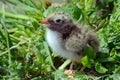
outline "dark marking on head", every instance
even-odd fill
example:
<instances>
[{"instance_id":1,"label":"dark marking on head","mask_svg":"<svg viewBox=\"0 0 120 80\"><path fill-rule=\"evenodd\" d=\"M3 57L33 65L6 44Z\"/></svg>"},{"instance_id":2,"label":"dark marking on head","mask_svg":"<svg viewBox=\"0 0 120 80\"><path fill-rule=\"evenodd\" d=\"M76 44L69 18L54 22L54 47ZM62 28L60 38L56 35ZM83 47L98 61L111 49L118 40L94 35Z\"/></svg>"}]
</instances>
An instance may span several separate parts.
<instances>
[{"instance_id":1,"label":"dark marking on head","mask_svg":"<svg viewBox=\"0 0 120 80\"><path fill-rule=\"evenodd\" d=\"M76 27L72 21L72 18L66 13L62 11L57 11L59 12L56 12L52 14L50 14L47 18L47 19L50 23L48 26L48 28L54 31L56 31L62 34L63 39L65 39L71 34L72 30L76 28Z\"/></svg>"},{"instance_id":2,"label":"dark marking on head","mask_svg":"<svg viewBox=\"0 0 120 80\"><path fill-rule=\"evenodd\" d=\"M76 26L71 24L67 24L62 26L57 25L53 24L55 25L50 25L49 28L54 31L56 31L62 34L62 38L65 39L68 37L69 37L69 36L71 33L76 27Z\"/></svg>"},{"instance_id":3,"label":"dark marking on head","mask_svg":"<svg viewBox=\"0 0 120 80\"><path fill-rule=\"evenodd\" d=\"M70 35L72 32L76 27L75 25L66 25L64 29L61 30L61 31L63 38L64 39L65 39L70 36Z\"/></svg>"}]
</instances>

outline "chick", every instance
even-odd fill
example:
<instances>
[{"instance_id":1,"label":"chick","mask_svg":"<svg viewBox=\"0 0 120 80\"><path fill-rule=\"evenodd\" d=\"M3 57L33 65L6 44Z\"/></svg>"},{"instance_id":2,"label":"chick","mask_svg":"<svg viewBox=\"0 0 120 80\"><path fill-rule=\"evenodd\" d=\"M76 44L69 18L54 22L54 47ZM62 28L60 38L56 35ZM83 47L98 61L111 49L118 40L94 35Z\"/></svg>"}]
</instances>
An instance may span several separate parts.
<instances>
[{"instance_id":1,"label":"chick","mask_svg":"<svg viewBox=\"0 0 120 80\"><path fill-rule=\"evenodd\" d=\"M57 52L59 55L60 56L67 59L71 59L73 61L81 63L79 62L81 62L81 58L84 54L84 48L89 45L90 46L92 47L95 52L97 52L99 47L99 42L95 33L89 29L84 25L75 23L71 17L66 13L61 11L57 12L56 12L49 15L46 19L47 20L41 21L42 24L46 24L47 28L46 29L46 40L53 51Z\"/></svg>"}]
</instances>

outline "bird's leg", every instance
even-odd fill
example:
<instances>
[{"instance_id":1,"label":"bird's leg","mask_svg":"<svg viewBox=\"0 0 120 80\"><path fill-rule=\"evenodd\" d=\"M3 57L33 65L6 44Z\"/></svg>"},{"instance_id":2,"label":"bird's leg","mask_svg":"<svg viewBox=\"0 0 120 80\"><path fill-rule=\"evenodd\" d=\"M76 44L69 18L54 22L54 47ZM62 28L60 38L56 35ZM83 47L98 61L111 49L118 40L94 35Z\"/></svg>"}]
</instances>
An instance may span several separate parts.
<instances>
[{"instance_id":1,"label":"bird's leg","mask_svg":"<svg viewBox=\"0 0 120 80\"><path fill-rule=\"evenodd\" d=\"M65 74L69 75L67 76L73 75L75 71L74 72L74 68L75 62L73 60L72 63L71 62L69 70L65 70Z\"/></svg>"},{"instance_id":2,"label":"bird's leg","mask_svg":"<svg viewBox=\"0 0 120 80\"><path fill-rule=\"evenodd\" d=\"M73 70L74 70L74 68L75 62L73 60L71 64L70 63L70 68L68 69Z\"/></svg>"}]
</instances>

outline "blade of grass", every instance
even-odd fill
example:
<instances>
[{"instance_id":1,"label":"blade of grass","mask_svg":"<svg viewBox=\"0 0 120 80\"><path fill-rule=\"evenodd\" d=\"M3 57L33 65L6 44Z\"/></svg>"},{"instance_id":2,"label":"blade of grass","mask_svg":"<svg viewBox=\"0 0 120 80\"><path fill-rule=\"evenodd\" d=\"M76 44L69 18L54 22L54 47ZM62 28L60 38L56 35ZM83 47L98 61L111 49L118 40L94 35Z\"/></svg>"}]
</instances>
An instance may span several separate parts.
<instances>
[{"instance_id":1,"label":"blade of grass","mask_svg":"<svg viewBox=\"0 0 120 80\"><path fill-rule=\"evenodd\" d=\"M25 11L33 11L37 13L38 11L39 13L39 10L30 6L31 5L27 5L23 3L19 0L9 0L7 1L15 5L16 5L20 8Z\"/></svg>"},{"instance_id":2,"label":"blade of grass","mask_svg":"<svg viewBox=\"0 0 120 80\"><path fill-rule=\"evenodd\" d=\"M12 46L11 38L10 40L9 34L6 27L4 22L5 16L5 8L3 3L2 8L2 10L3 14L1 15L2 17L0 21L1 24L3 28L3 30L5 34L4 37L5 35L6 44L8 51L8 62L9 64L8 68L10 68L11 64L11 55L10 46Z\"/></svg>"},{"instance_id":3,"label":"blade of grass","mask_svg":"<svg viewBox=\"0 0 120 80\"><path fill-rule=\"evenodd\" d=\"M48 54L49 60L50 63L53 68L53 69L57 70L56 69L52 60L52 59L49 48L46 42L43 42L44 46L45 49L47 54Z\"/></svg>"},{"instance_id":4,"label":"blade of grass","mask_svg":"<svg viewBox=\"0 0 120 80\"><path fill-rule=\"evenodd\" d=\"M4 14L5 16L6 17L18 19L26 20L30 20L34 21L38 23L39 22L35 19L31 17L24 15L17 14L13 14L8 12L4 12L0 10L0 16Z\"/></svg>"},{"instance_id":5,"label":"blade of grass","mask_svg":"<svg viewBox=\"0 0 120 80\"><path fill-rule=\"evenodd\" d=\"M0 57L1 56L7 53L11 50L16 48L25 43L26 43L26 41L22 42L24 41L20 41L18 44L11 47L7 50L4 52L0 53Z\"/></svg>"},{"instance_id":6,"label":"blade of grass","mask_svg":"<svg viewBox=\"0 0 120 80\"><path fill-rule=\"evenodd\" d=\"M71 60L68 59L58 68L62 70L62 69L66 69L65 68L69 63L70 65Z\"/></svg>"},{"instance_id":7,"label":"blade of grass","mask_svg":"<svg viewBox=\"0 0 120 80\"><path fill-rule=\"evenodd\" d=\"M4 23L1 21L1 23L4 29L5 37L7 47L8 51L8 61L9 59L8 63L9 61L9 66L8 67L12 66L11 65L11 57L10 44L10 38L7 30Z\"/></svg>"},{"instance_id":8,"label":"blade of grass","mask_svg":"<svg viewBox=\"0 0 120 80\"><path fill-rule=\"evenodd\" d=\"M1 28L0 29L0 34L1 38L0 36L0 42L2 42L6 48L8 46L6 45L4 40L3 42L4 39L5 41L5 35L4 37L3 32ZM1 24L1 23L0 22L0 24Z\"/></svg>"}]
</instances>

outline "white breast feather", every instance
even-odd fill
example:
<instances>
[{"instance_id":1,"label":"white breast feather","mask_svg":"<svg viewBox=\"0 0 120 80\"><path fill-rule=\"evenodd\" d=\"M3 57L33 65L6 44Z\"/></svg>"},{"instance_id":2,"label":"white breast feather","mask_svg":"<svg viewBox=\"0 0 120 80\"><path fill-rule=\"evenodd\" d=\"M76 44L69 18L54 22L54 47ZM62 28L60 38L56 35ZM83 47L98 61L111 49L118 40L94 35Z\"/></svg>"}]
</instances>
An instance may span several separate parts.
<instances>
[{"instance_id":1,"label":"white breast feather","mask_svg":"<svg viewBox=\"0 0 120 80\"><path fill-rule=\"evenodd\" d=\"M75 53L71 51L66 50L62 44L61 46L62 43L60 42L62 42L60 38L59 39L60 36L58 32L50 30L51 29L47 29L46 34L46 39L48 43L52 50L58 53L59 55L60 56L66 58L71 59L75 61L80 62L80 57Z\"/></svg>"}]
</instances>

